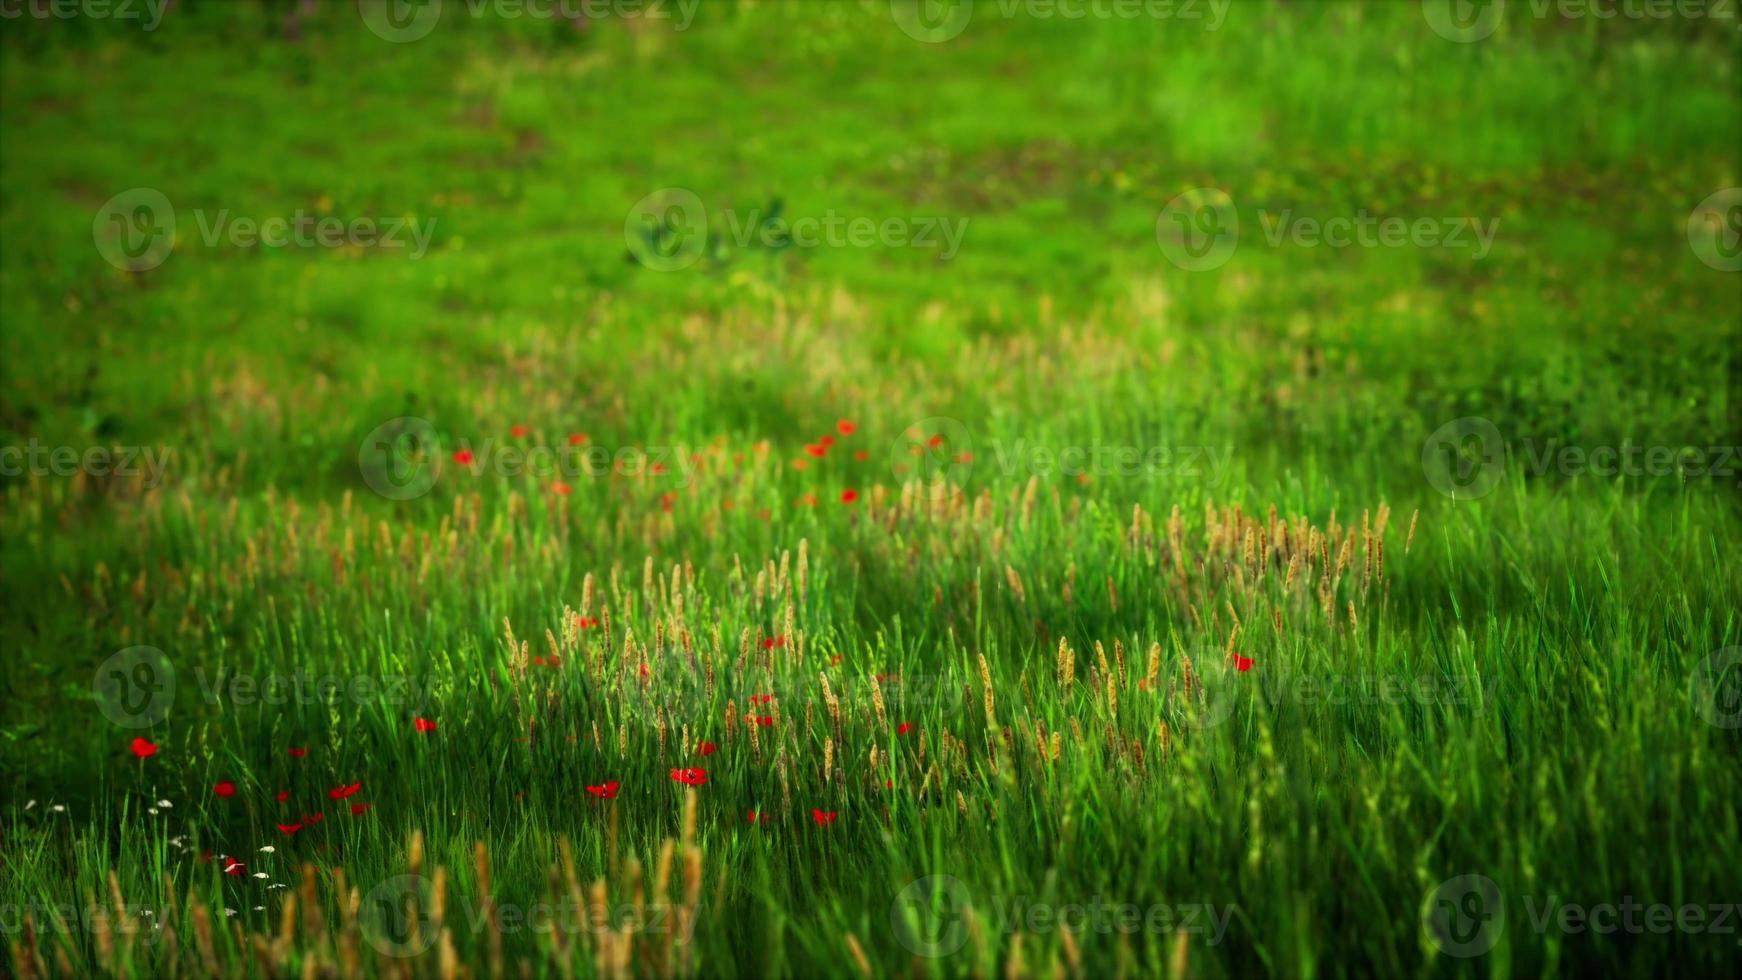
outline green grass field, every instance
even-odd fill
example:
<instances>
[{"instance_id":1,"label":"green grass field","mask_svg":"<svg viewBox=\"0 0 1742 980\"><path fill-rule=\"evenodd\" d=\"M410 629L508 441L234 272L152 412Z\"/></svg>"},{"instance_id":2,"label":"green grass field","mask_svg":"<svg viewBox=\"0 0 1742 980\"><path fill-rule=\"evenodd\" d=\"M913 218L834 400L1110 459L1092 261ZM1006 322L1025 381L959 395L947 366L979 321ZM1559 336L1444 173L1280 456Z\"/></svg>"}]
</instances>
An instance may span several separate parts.
<instances>
[{"instance_id":1,"label":"green grass field","mask_svg":"<svg viewBox=\"0 0 1742 980\"><path fill-rule=\"evenodd\" d=\"M1732 5L1600 18L1556 4L1017 2L534 2L131 2L127 9L0 0L0 975L1217 977L1728 976L1742 959L1742 37Z\"/></svg>"}]
</instances>

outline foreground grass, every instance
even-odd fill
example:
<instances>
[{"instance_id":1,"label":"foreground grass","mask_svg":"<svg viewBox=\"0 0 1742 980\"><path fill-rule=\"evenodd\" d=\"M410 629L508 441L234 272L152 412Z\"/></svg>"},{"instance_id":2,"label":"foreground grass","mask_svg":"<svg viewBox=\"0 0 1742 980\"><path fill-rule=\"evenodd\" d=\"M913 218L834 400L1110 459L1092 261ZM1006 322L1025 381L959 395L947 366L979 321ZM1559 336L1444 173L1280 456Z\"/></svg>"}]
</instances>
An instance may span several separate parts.
<instances>
[{"instance_id":1,"label":"foreground grass","mask_svg":"<svg viewBox=\"0 0 1742 980\"><path fill-rule=\"evenodd\" d=\"M1449 46L1403 14L1253 4L1215 34L1161 51L1123 24L985 23L953 46L915 46L863 4L730 6L681 37L624 24L590 33L455 32L392 48L328 18L287 42L271 18L214 26L253 45L9 45L4 85L4 418L10 444L149 446L169 452L163 477L9 477L0 500L4 675L0 890L10 972L445 972L780 975L1715 974L1738 957L1734 931L1573 928L1561 906L1734 904L1742 853L1734 681L1741 534L1734 477L1598 475L1530 464L1544 445L1714 447L1734 443L1736 280L1697 261L1683 230L1691 206L1737 179L1733 39L1648 31L1622 42L1523 23L1493 46ZM663 276L623 260L623 214L664 185L692 186L718 208L785 195L792 213L967 214L974 222L958 258L858 249L732 254ZM183 248L153 273L117 273L92 253L91 213L113 190L142 184L237 212L437 213L427 258ZM1487 261L1430 249L1267 248L1255 234L1223 269L1185 273L1156 253L1155 215L1177 191L1227 185L1252 229L1259 209L1499 216L1504 231ZM1421 462L1431 432L1465 415L1490 418L1516 451L1478 499L1442 495ZM1345 49L1466 93L1443 106L1407 86L1333 82ZM1433 913L1467 874L1492 881L1501 918L1436 934ZM161 100L222 79L233 106L189 129ZM1059 472L1066 448L1139 449L1154 466ZM391 59L379 88L324 70L347 59Z\"/></svg>"}]
</instances>

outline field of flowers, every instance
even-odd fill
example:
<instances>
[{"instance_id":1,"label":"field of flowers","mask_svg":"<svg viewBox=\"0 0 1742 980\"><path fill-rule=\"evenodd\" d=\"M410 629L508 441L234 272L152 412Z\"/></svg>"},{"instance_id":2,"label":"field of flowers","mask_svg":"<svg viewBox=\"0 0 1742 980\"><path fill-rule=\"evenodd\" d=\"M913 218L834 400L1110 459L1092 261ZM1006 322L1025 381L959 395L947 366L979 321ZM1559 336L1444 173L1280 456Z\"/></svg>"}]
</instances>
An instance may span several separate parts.
<instances>
[{"instance_id":1,"label":"field of flowers","mask_svg":"<svg viewBox=\"0 0 1742 980\"><path fill-rule=\"evenodd\" d=\"M1152 2L314 2L0 4L0 976L907 976L912 977L1723 976L1742 962L1742 31L1721 15L1591 17L1560 4Z\"/></svg>"}]
</instances>

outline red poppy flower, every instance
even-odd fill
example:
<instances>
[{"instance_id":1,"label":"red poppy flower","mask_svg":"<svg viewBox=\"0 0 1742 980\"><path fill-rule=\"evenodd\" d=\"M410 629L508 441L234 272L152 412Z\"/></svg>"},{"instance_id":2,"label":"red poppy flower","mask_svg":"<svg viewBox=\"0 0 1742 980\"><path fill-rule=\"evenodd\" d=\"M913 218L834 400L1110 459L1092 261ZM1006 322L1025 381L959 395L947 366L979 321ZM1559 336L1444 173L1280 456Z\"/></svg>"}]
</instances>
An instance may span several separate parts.
<instances>
[{"instance_id":1,"label":"red poppy flower","mask_svg":"<svg viewBox=\"0 0 1742 980\"><path fill-rule=\"evenodd\" d=\"M225 780L219 782L214 785L214 793L221 798L229 798L234 796L236 791L235 784L231 781Z\"/></svg>"},{"instance_id":2,"label":"red poppy flower","mask_svg":"<svg viewBox=\"0 0 1742 980\"><path fill-rule=\"evenodd\" d=\"M697 747L697 752L703 756L710 755L717 751L717 744L703 740Z\"/></svg>"},{"instance_id":3,"label":"red poppy flower","mask_svg":"<svg viewBox=\"0 0 1742 980\"><path fill-rule=\"evenodd\" d=\"M813 819L818 826L826 826L835 822L837 815L837 811L824 811L813 808L811 812Z\"/></svg>"},{"instance_id":4,"label":"red poppy flower","mask_svg":"<svg viewBox=\"0 0 1742 980\"><path fill-rule=\"evenodd\" d=\"M202 850L197 859L197 863L208 863L212 861L214 855L212 851L208 850Z\"/></svg>"},{"instance_id":5,"label":"red poppy flower","mask_svg":"<svg viewBox=\"0 0 1742 980\"><path fill-rule=\"evenodd\" d=\"M620 785L619 781L610 781L600 785L591 785L586 787L587 792L599 798L608 800L616 798Z\"/></svg>"},{"instance_id":6,"label":"red poppy flower","mask_svg":"<svg viewBox=\"0 0 1742 980\"><path fill-rule=\"evenodd\" d=\"M345 799L357 793L361 789L362 783L358 782L344 786L337 787L329 791L329 798L335 800L340 800Z\"/></svg>"},{"instance_id":7,"label":"red poppy flower","mask_svg":"<svg viewBox=\"0 0 1742 980\"><path fill-rule=\"evenodd\" d=\"M282 803L288 801L290 794L286 791L279 791L275 797L276 801Z\"/></svg>"},{"instance_id":8,"label":"red poppy flower","mask_svg":"<svg viewBox=\"0 0 1742 980\"><path fill-rule=\"evenodd\" d=\"M560 496L567 496L571 494L572 488L568 483L559 481L552 484L552 492Z\"/></svg>"},{"instance_id":9,"label":"red poppy flower","mask_svg":"<svg viewBox=\"0 0 1742 980\"><path fill-rule=\"evenodd\" d=\"M853 457L856 461L864 462L870 458L870 453L865 450L858 450L854 452Z\"/></svg>"},{"instance_id":10,"label":"red poppy flower","mask_svg":"<svg viewBox=\"0 0 1742 980\"><path fill-rule=\"evenodd\" d=\"M759 813L759 811L752 810L748 812L748 821L753 824L761 822L766 824L768 817Z\"/></svg>"},{"instance_id":11,"label":"red poppy flower","mask_svg":"<svg viewBox=\"0 0 1742 980\"><path fill-rule=\"evenodd\" d=\"M1236 671L1242 673L1250 671L1253 667L1255 662L1252 658L1248 658L1234 652L1233 657Z\"/></svg>"},{"instance_id":12,"label":"red poppy flower","mask_svg":"<svg viewBox=\"0 0 1742 980\"><path fill-rule=\"evenodd\" d=\"M828 448L824 445L818 444L810 444L805 447L808 454L814 457L821 458L826 454Z\"/></svg>"},{"instance_id":13,"label":"red poppy flower","mask_svg":"<svg viewBox=\"0 0 1742 980\"><path fill-rule=\"evenodd\" d=\"M316 813L305 815L302 819L303 824L311 824L324 821L324 813L316 812Z\"/></svg>"},{"instance_id":14,"label":"red poppy flower","mask_svg":"<svg viewBox=\"0 0 1742 980\"><path fill-rule=\"evenodd\" d=\"M830 657L830 666L838 665L844 661L844 657L840 655L835 655Z\"/></svg>"},{"instance_id":15,"label":"red poppy flower","mask_svg":"<svg viewBox=\"0 0 1742 980\"><path fill-rule=\"evenodd\" d=\"M573 433L568 436L568 443L571 445L579 445L583 444L587 441L588 437L585 433Z\"/></svg>"},{"instance_id":16,"label":"red poppy flower","mask_svg":"<svg viewBox=\"0 0 1742 980\"><path fill-rule=\"evenodd\" d=\"M699 768L685 768L681 769L672 769L669 774L673 780L685 785L696 786L705 784L707 780L706 770Z\"/></svg>"},{"instance_id":17,"label":"red poppy flower","mask_svg":"<svg viewBox=\"0 0 1742 980\"><path fill-rule=\"evenodd\" d=\"M474 459L474 455L472 451L468 449L460 449L453 454L452 458L455 463L462 466L470 465Z\"/></svg>"},{"instance_id":18,"label":"red poppy flower","mask_svg":"<svg viewBox=\"0 0 1742 980\"><path fill-rule=\"evenodd\" d=\"M422 733L434 732L437 728L437 723L420 717L414 719L414 727L417 732Z\"/></svg>"},{"instance_id":19,"label":"red poppy flower","mask_svg":"<svg viewBox=\"0 0 1742 980\"><path fill-rule=\"evenodd\" d=\"M353 816L360 815L368 810L372 809L373 804L369 803L357 803L350 806L350 811Z\"/></svg>"},{"instance_id":20,"label":"red poppy flower","mask_svg":"<svg viewBox=\"0 0 1742 980\"><path fill-rule=\"evenodd\" d=\"M752 704L760 704L772 702L775 696L772 694L757 694L750 696L749 701Z\"/></svg>"},{"instance_id":21,"label":"red poppy flower","mask_svg":"<svg viewBox=\"0 0 1742 980\"><path fill-rule=\"evenodd\" d=\"M824 435L819 440L818 444L826 449L830 447L834 444L834 440L832 436Z\"/></svg>"},{"instance_id":22,"label":"red poppy flower","mask_svg":"<svg viewBox=\"0 0 1742 980\"><path fill-rule=\"evenodd\" d=\"M279 831L287 835L293 835L302 829L303 823L298 823L284 824L280 823L275 825Z\"/></svg>"},{"instance_id":23,"label":"red poppy flower","mask_svg":"<svg viewBox=\"0 0 1742 980\"><path fill-rule=\"evenodd\" d=\"M157 745L141 737L137 737L130 743L130 751L138 758L143 759L154 755L159 750Z\"/></svg>"},{"instance_id":24,"label":"red poppy flower","mask_svg":"<svg viewBox=\"0 0 1742 980\"><path fill-rule=\"evenodd\" d=\"M857 428L856 423L850 420L843 419L837 422L837 431L843 436L850 436L854 434Z\"/></svg>"},{"instance_id":25,"label":"red poppy flower","mask_svg":"<svg viewBox=\"0 0 1742 980\"><path fill-rule=\"evenodd\" d=\"M303 758L308 751L306 747L304 748L292 748L287 751L289 755L294 758Z\"/></svg>"},{"instance_id":26,"label":"red poppy flower","mask_svg":"<svg viewBox=\"0 0 1742 980\"><path fill-rule=\"evenodd\" d=\"M224 860L224 873L231 876L243 876L246 872L246 865L236 859L225 856Z\"/></svg>"},{"instance_id":27,"label":"red poppy flower","mask_svg":"<svg viewBox=\"0 0 1742 980\"><path fill-rule=\"evenodd\" d=\"M761 727L772 727L774 723L772 716L763 715L755 717L755 723Z\"/></svg>"},{"instance_id":28,"label":"red poppy flower","mask_svg":"<svg viewBox=\"0 0 1742 980\"><path fill-rule=\"evenodd\" d=\"M857 501L859 495L857 490L853 489L845 489L841 495L841 501L845 504L851 504Z\"/></svg>"},{"instance_id":29,"label":"red poppy flower","mask_svg":"<svg viewBox=\"0 0 1742 980\"><path fill-rule=\"evenodd\" d=\"M511 427L510 432L511 436L517 438L523 437L527 435L529 431L528 427L522 424L518 424Z\"/></svg>"},{"instance_id":30,"label":"red poppy flower","mask_svg":"<svg viewBox=\"0 0 1742 980\"><path fill-rule=\"evenodd\" d=\"M913 727L912 723L908 722L903 722L898 725L897 730L897 735L904 735L912 731Z\"/></svg>"},{"instance_id":31,"label":"red poppy flower","mask_svg":"<svg viewBox=\"0 0 1742 980\"><path fill-rule=\"evenodd\" d=\"M667 473L668 469L665 463L661 462L657 462L651 465L651 471L652 475L657 476L663 475Z\"/></svg>"}]
</instances>

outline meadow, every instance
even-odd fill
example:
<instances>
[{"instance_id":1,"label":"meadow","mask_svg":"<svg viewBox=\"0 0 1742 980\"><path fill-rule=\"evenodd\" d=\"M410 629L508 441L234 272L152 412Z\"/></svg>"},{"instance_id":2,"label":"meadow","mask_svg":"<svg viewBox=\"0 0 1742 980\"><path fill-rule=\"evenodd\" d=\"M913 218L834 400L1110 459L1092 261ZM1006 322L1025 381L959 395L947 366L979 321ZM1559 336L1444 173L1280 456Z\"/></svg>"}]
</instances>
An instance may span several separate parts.
<instances>
[{"instance_id":1,"label":"meadow","mask_svg":"<svg viewBox=\"0 0 1742 980\"><path fill-rule=\"evenodd\" d=\"M826 2L188 2L109 9L0 1L0 974L11 976L1724 976L1742 959L1742 63L1742 30L1723 9L1600 18L1562 4Z\"/></svg>"}]
</instances>

